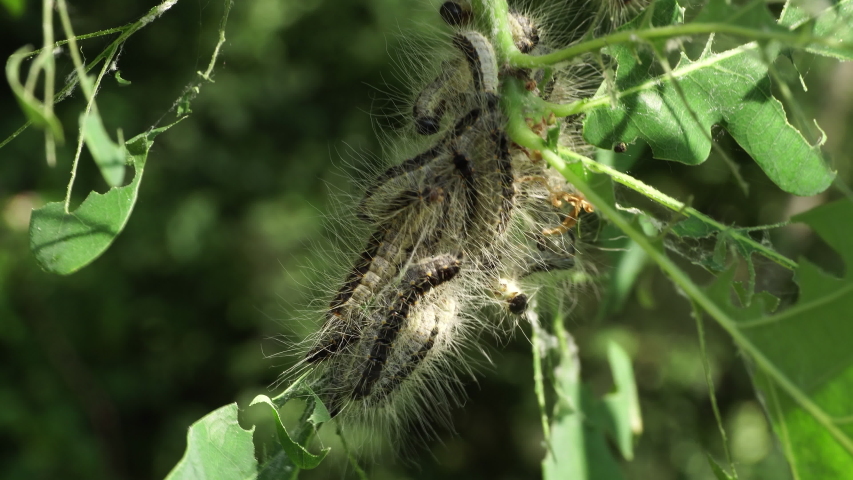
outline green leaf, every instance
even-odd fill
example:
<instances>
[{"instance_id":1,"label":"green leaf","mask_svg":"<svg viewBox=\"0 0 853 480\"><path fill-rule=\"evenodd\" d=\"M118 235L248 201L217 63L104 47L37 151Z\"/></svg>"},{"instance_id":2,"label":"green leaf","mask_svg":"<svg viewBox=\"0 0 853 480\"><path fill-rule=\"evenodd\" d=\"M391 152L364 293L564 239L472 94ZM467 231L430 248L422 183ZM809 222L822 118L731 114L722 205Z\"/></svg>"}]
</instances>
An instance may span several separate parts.
<instances>
[{"instance_id":1,"label":"green leaf","mask_svg":"<svg viewBox=\"0 0 853 480\"><path fill-rule=\"evenodd\" d=\"M793 3L789 1L786 5L779 21L780 25L819 37L831 38L848 45L853 44L853 31L850 27L853 22L853 0L845 0L837 2L825 2L806 1ZM812 53L836 58L843 60L853 60L853 55L849 48L844 49L823 45L810 45L805 49ZM813 16L810 12L814 12Z\"/></svg>"},{"instance_id":2,"label":"green leaf","mask_svg":"<svg viewBox=\"0 0 853 480\"><path fill-rule=\"evenodd\" d=\"M612 437L624 457L630 459L633 455L633 433L641 429L639 409L633 372L627 354L613 342L610 346L609 358L617 390L602 400L593 399L580 382L579 363L576 348L573 343L563 349L559 366L555 370L555 387L558 399L552 424L548 453L543 461L543 479L548 480L580 479L591 480L616 480L624 477L606 439L606 433Z\"/></svg>"},{"instance_id":3,"label":"green leaf","mask_svg":"<svg viewBox=\"0 0 853 480\"><path fill-rule=\"evenodd\" d=\"M35 125L48 130L60 144L64 142L64 135L61 124L54 114L47 114L44 108L44 104L40 101L20 83L19 76L21 61L28 56L32 50L30 47L26 46L19 49L7 59L6 68L6 79L22 110L30 121ZM52 62L53 58L49 55L45 56L40 54L34 62Z\"/></svg>"},{"instance_id":4,"label":"green leaf","mask_svg":"<svg viewBox=\"0 0 853 480\"><path fill-rule=\"evenodd\" d=\"M131 184L121 187L114 187L104 194L92 192L74 212L66 213L63 202L53 202L33 211L29 228L30 248L41 267L49 272L66 275L76 271L92 262L104 252L124 228L136 202L148 152L156 136L175 124L151 130L136 136L126 143L127 153L136 173Z\"/></svg>"},{"instance_id":5,"label":"green leaf","mask_svg":"<svg viewBox=\"0 0 853 480\"><path fill-rule=\"evenodd\" d=\"M276 433L277 442L269 448L259 452L257 457L261 462L261 468L259 474L259 479L295 479L301 469L308 469L316 467L325 457L329 450L324 448L319 455L314 455L307 451L303 445L307 445L313 435L322 424L330 420L330 416L326 408L310 387L308 383L309 374L307 373L294 381L283 393L271 399L262 395L255 398L251 405L265 404L271 407ZM290 400L295 398L305 398L307 403L294 439L288 434L282 423L277 410Z\"/></svg>"},{"instance_id":6,"label":"green leaf","mask_svg":"<svg viewBox=\"0 0 853 480\"><path fill-rule=\"evenodd\" d=\"M772 16L764 0L753 0L748 4L741 6L726 0L709 0L702 10L693 21L693 23L723 23L729 25L735 25L755 30L787 32L785 27L777 25L776 19Z\"/></svg>"},{"instance_id":7,"label":"green leaf","mask_svg":"<svg viewBox=\"0 0 853 480\"><path fill-rule=\"evenodd\" d=\"M747 151L772 181L785 191L798 195L813 195L827 189L836 175L825 163L818 146L810 145L797 129L788 123L782 104L772 96L767 66L759 57L758 45L752 43L719 53L712 52L710 41L699 58L693 61L682 52L678 65L673 69L671 77L652 68L656 61L650 52L632 50L629 46L619 45L610 47L610 53L618 63L615 82L619 101L613 108L606 104L589 112L584 122L584 139L602 148L608 148L618 142L634 143L639 137L651 145L655 158L697 165L707 160L711 147L710 129L715 123L723 126L743 149ZM677 79L689 107L684 102L671 78ZM707 16L715 18L724 14L712 10ZM754 16L765 16L753 8L747 12ZM596 97L608 97L602 89Z\"/></svg>"},{"instance_id":8,"label":"green leaf","mask_svg":"<svg viewBox=\"0 0 853 480\"><path fill-rule=\"evenodd\" d=\"M303 446L292 440L282 423L276 406L270 398L265 395L259 395L251 402L250 406L258 404L267 404L274 418L278 440L287 458L291 460L296 467L300 469L312 469L318 466L329 452L330 448L323 449L319 455L312 454ZM323 406L323 411L325 411L325 417L328 418L328 413ZM315 407L312 417L317 414ZM322 418L322 412L318 416Z\"/></svg>"},{"instance_id":9,"label":"green leaf","mask_svg":"<svg viewBox=\"0 0 853 480\"><path fill-rule=\"evenodd\" d=\"M819 207L794 218L812 226L819 235L842 256L847 272L842 279L827 274L807 260L801 260L795 276L800 288L799 302L784 311L772 315L768 313L776 302L768 294L757 294L749 308L737 308L731 302L730 287L734 272L730 270L720 277L707 292L733 323L741 346L755 364L753 378L797 479L847 478L853 470L853 352L853 323L850 318L853 304L853 203L842 201Z\"/></svg>"},{"instance_id":10,"label":"green leaf","mask_svg":"<svg viewBox=\"0 0 853 480\"><path fill-rule=\"evenodd\" d=\"M621 310L630 293L634 290L634 286L640 274L649 262L648 256L642 248L634 242L623 236L617 229L607 224L603 238L613 238L602 242L602 246L607 249L608 254L614 267L609 273L605 299L599 304L598 319L602 319Z\"/></svg>"},{"instance_id":11,"label":"green leaf","mask_svg":"<svg viewBox=\"0 0 853 480\"><path fill-rule=\"evenodd\" d=\"M80 117L81 128L84 140L88 148L108 185L115 187L120 186L124 181L126 152L123 146L123 141L121 131L118 132L119 144L112 141L104 126L101 118L93 102L91 112L87 113L82 113Z\"/></svg>"},{"instance_id":12,"label":"green leaf","mask_svg":"<svg viewBox=\"0 0 853 480\"><path fill-rule=\"evenodd\" d=\"M642 432L642 421L638 395L630 357L620 345L611 341L608 346L608 359L615 385L615 391L604 396L603 402L608 414L605 418L608 420L606 429L615 442L625 460L633 460L633 444L634 436Z\"/></svg>"},{"instance_id":13,"label":"green leaf","mask_svg":"<svg viewBox=\"0 0 853 480\"><path fill-rule=\"evenodd\" d=\"M187 448L182 458L167 476L167 480L210 480L219 479L226 480L255 478L258 466L254 454L254 447L252 436L254 429L245 430L238 424L238 408L236 403L232 403L210 413L190 426L187 436Z\"/></svg>"}]
</instances>

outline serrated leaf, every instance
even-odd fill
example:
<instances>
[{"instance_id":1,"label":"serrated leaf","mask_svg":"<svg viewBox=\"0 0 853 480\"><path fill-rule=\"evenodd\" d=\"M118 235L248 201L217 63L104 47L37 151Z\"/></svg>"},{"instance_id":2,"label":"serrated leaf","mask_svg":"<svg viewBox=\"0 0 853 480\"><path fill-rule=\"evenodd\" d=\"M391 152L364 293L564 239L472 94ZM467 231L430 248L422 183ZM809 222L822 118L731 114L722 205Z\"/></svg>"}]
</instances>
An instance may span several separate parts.
<instances>
[{"instance_id":1,"label":"serrated leaf","mask_svg":"<svg viewBox=\"0 0 853 480\"><path fill-rule=\"evenodd\" d=\"M612 107L606 105L589 112L584 122L584 139L604 149L618 142L632 143L640 137L650 145L656 158L697 165L707 160L711 147L710 133L712 125L722 125L756 162L774 183L784 190L797 195L813 195L827 189L836 175L825 163L818 146L810 145L797 129L788 123L782 104L772 96L767 65L759 58L758 45L750 44L716 54L708 45L698 60L693 61L683 54L670 76L656 71L653 67L656 61L650 52L634 52L630 46L619 45L610 47L610 53L618 63L615 81L619 103ZM676 78L689 106L685 105L671 78ZM713 17L724 16L721 11L712 11L706 15ZM751 16L768 18L756 10ZM596 97L608 96L602 89Z\"/></svg>"},{"instance_id":2,"label":"serrated leaf","mask_svg":"<svg viewBox=\"0 0 853 480\"><path fill-rule=\"evenodd\" d=\"M797 479L847 478L853 470L853 409L853 351L851 344L853 329L850 314L853 308L853 203L842 201L820 207L794 218L809 224L832 247L840 253L846 267L846 275L841 279L827 274L807 260L801 260L796 273L796 280L800 287L799 299L795 305L779 313L771 314L775 299L766 294L757 294L748 308L737 308L731 303L730 287L734 272L729 271L722 275L707 292L734 324L741 346L754 363L754 380Z\"/></svg>"},{"instance_id":3,"label":"serrated leaf","mask_svg":"<svg viewBox=\"0 0 853 480\"><path fill-rule=\"evenodd\" d=\"M826 2L810 1L805 1L793 3L789 1L782 13L779 24L804 33L808 33L816 37L830 38L847 45L853 44L853 31L850 27L853 23L853 0L845 0L837 2L832 2L828 7ZM853 54L849 47L845 49L822 45L810 45L805 49L812 53L836 58L843 60L853 60Z\"/></svg>"},{"instance_id":4,"label":"serrated leaf","mask_svg":"<svg viewBox=\"0 0 853 480\"><path fill-rule=\"evenodd\" d=\"M167 476L167 480L212 480L219 479L226 480L255 478L258 466L254 454L254 447L252 436L254 429L246 430L238 424L238 408L235 402L210 413L190 426L187 436L187 448L182 458Z\"/></svg>"},{"instance_id":5,"label":"serrated leaf","mask_svg":"<svg viewBox=\"0 0 853 480\"><path fill-rule=\"evenodd\" d=\"M579 362L574 344L563 350L559 366L555 370L555 388L559 397L552 423L548 453L543 461L543 479L548 480L580 479L591 480L617 480L624 477L606 439L607 433L612 437L625 458L632 457L633 434L639 427L639 409L633 372L627 355L616 344L611 344L609 354L617 390L602 400L594 399L580 383Z\"/></svg>"},{"instance_id":6,"label":"serrated leaf","mask_svg":"<svg viewBox=\"0 0 853 480\"><path fill-rule=\"evenodd\" d=\"M106 194L91 192L80 206L71 213L66 213L62 202L53 202L33 211L29 228L30 248L41 267L50 272L65 275L75 272L98 258L111 244L126 225L136 201L143 174L148 152L156 136L176 123L140 134L126 143L127 153L135 171L134 179L129 185L111 188Z\"/></svg>"}]
</instances>

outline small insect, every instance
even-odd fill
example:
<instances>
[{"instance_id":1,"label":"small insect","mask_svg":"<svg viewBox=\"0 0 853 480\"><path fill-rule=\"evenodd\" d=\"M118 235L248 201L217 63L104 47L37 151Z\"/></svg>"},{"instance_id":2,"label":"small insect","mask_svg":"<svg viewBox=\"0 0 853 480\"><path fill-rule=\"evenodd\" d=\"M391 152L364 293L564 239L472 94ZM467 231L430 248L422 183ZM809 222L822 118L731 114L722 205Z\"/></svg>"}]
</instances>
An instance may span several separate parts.
<instances>
[{"instance_id":1,"label":"small insect","mask_svg":"<svg viewBox=\"0 0 853 480\"><path fill-rule=\"evenodd\" d=\"M615 153L623 153L628 150L627 149L627 144L624 142L619 142L615 144L614 145L613 149Z\"/></svg>"}]
</instances>

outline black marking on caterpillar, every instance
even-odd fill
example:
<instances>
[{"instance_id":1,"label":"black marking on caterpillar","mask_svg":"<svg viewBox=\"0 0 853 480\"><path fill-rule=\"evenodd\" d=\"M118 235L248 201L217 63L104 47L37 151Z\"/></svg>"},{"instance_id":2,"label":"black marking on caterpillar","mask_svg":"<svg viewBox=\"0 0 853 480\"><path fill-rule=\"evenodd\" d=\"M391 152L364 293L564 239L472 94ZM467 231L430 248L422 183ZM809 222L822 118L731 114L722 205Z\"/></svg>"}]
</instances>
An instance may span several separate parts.
<instances>
[{"instance_id":1,"label":"black marking on caterpillar","mask_svg":"<svg viewBox=\"0 0 853 480\"><path fill-rule=\"evenodd\" d=\"M338 316L341 315L343 307L352 295L354 290L361 282L364 276L369 270L376 256L378 250L382 244L385 236L385 231L378 231L373 234L369 240L357 263L332 301L330 305L330 315Z\"/></svg>"},{"instance_id":2,"label":"black marking on caterpillar","mask_svg":"<svg viewBox=\"0 0 853 480\"><path fill-rule=\"evenodd\" d=\"M499 217L498 232L504 232L509 224L510 219L514 205L515 190L513 186L514 179L511 162L511 156L507 136L505 132L499 129L495 129L491 133L493 141L497 146L496 153L496 157L500 182L502 204L499 208Z\"/></svg>"},{"instance_id":3,"label":"black marking on caterpillar","mask_svg":"<svg viewBox=\"0 0 853 480\"><path fill-rule=\"evenodd\" d=\"M439 10L440 16L448 25L456 27L466 25L470 23L472 18L472 14L471 9L456 2L452 1L446 1L441 6Z\"/></svg>"},{"instance_id":4,"label":"black marking on caterpillar","mask_svg":"<svg viewBox=\"0 0 853 480\"><path fill-rule=\"evenodd\" d=\"M455 255L446 254L437 257L424 264L413 266L407 271L401 288L397 293L397 298L390 307L388 315L383 321L376 335L361 377L352 393L352 399L362 398L370 394L372 388L381 375L385 362L393 347L393 343L409 315L410 310L417 302L423 296L433 288L454 278L460 270L461 254Z\"/></svg>"},{"instance_id":5,"label":"black marking on caterpillar","mask_svg":"<svg viewBox=\"0 0 853 480\"><path fill-rule=\"evenodd\" d=\"M474 89L478 92L497 94L498 82L497 62L493 48L486 38L478 32L469 31L457 33L453 38L453 45L464 53L474 84Z\"/></svg>"},{"instance_id":6,"label":"black marking on caterpillar","mask_svg":"<svg viewBox=\"0 0 853 480\"><path fill-rule=\"evenodd\" d=\"M453 134L454 134L452 138L457 138L461 136L471 129L480 117L481 111L479 108L474 108L467 113L461 118L457 122L454 128Z\"/></svg>"},{"instance_id":7,"label":"black marking on caterpillar","mask_svg":"<svg viewBox=\"0 0 853 480\"><path fill-rule=\"evenodd\" d=\"M446 150L446 140L444 138L426 151L406 160L401 164L390 167L382 174L367 188L361 201L357 209L359 218L365 221L371 221L371 217L367 212L366 204L369 200L383 184L393 179L410 173L415 171L441 156Z\"/></svg>"},{"instance_id":8,"label":"black marking on caterpillar","mask_svg":"<svg viewBox=\"0 0 853 480\"><path fill-rule=\"evenodd\" d=\"M464 94L469 88L471 79L462 73L463 61L459 58L442 63L440 74L418 94L413 105L413 116L417 133L421 135L432 135L438 132L441 127L441 121L450 104L462 101Z\"/></svg>"},{"instance_id":9,"label":"black marking on caterpillar","mask_svg":"<svg viewBox=\"0 0 853 480\"><path fill-rule=\"evenodd\" d=\"M392 378L390 378L389 382L383 389L381 395L386 397L392 393L410 376L426 357L429 352L433 347L439 332L439 328L437 324L431 331L427 341L415 352L410 355L406 362Z\"/></svg>"}]
</instances>

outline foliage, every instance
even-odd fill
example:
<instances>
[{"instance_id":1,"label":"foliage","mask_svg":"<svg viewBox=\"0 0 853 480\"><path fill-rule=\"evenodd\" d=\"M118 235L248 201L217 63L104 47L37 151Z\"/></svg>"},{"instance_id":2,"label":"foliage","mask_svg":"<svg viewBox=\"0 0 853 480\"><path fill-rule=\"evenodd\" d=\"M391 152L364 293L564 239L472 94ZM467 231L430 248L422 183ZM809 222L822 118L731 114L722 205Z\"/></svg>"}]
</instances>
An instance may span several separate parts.
<instances>
[{"instance_id":1,"label":"foliage","mask_svg":"<svg viewBox=\"0 0 853 480\"><path fill-rule=\"evenodd\" d=\"M602 65L605 80L594 97L560 105L542 101L510 77L502 85L503 106L509 118L508 131L518 145L537 151L595 205L597 211L625 238L623 260L630 255L655 264L690 302L704 339L701 315L709 315L737 346L783 450L794 479L842 478L853 470L853 436L848 399L853 395L847 312L851 311L853 197L828 203L791 219L809 225L840 257L848 271L840 276L829 274L808 260L793 261L749 233L773 226L736 228L612 165L585 157L531 131L529 119L582 114L585 140L605 150L623 142L643 150L647 144L657 169L668 169L665 159L694 167L716 159L731 168L736 185L755 196L758 174L742 175L752 164L736 160L715 138L713 127L719 125L780 191L804 196L824 192L835 182L843 188L845 165L829 166L823 149L828 137L808 119L784 81L780 64L805 52L840 60L853 59L849 27L853 2L841 1L817 13L803 5L787 3L779 16L758 0L742 5L711 0L688 16L674 0L658 0L632 21L612 33L589 36L561 50L537 57L520 53L511 42L504 0L475 2L475 12L492 22L495 46L505 66L524 68L553 68L576 60ZM16 101L30 123L44 130L47 161L53 162L64 137L61 114L54 112L54 103L66 99L78 83L86 98L80 114L70 115L81 125L65 201L48 203L34 210L29 224L30 247L42 269L67 276L101 257L127 226L138 199L144 204L143 172L155 137L176 125L148 129L125 142L119 129L114 142L105 125L105 104L94 100L129 37L164 14L176 2L164 2L128 26L77 37L77 41L117 33L117 38L85 66L70 41L75 72L56 96L53 92L54 42L48 35L40 52L21 50L8 57L6 74ZM604 356L612 370L614 390L599 400L580 379L580 354L563 326L562 312L554 312L551 331L532 321L534 385L543 430L542 469L545 478L619 478L630 465L617 462L607 442L612 441L621 457L631 462L642 426L636 399L640 381L635 382L628 350L609 339ZM330 448L313 455L310 443L329 416L321 402L298 381L277 397L257 396L246 409L272 412L273 443L262 441L260 427L245 428L236 402L212 411L190 427L186 452L168 478L292 478L321 464ZM172 258L194 258L218 208L203 196L183 203L183 216L172 216L169 241ZM796 301L780 298L755 290L761 261L792 271L800 292ZM84 143L109 190L104 195L93 191L72 211L72 189ZM181 120L190 117L190 101L212 77L232 3L226 1L210 64L172 105ZM311 215L299 210L278 227L269 217L255 223L262 237L298 238ZM714 424L723 433L722 450L729 464L722 468L709 452L706 469L717 478L749 478L734 462L719 413ZM643 274L635 261L618 261L611 278L621 278L619 304L627 301L629 288L642 289ZM710 287L702 287L672 253L679 253L716 276ZM297 397L308 399L295 428L286 428L288 402ZM288 164L287 178L309 178L316 167L303 160ZM66 36L74 39L63 1L59 6ZM701 52L690 52L685 39L705 40ZM35 56L26 80L20 81L23 60ZM310 77L289 66L296 83L311 83ZM45 93L40 101L34 90L43 71ZM24 11L21 2L4 2L11 13ZM9 314L5 331L14 333L17 315ZM324 150L306 148L299 157L321 156ZM708 371L708 389L716 412L712 373ZM84 73L101 64L103 69L95 80ZM292 16L308 15L316 5L305 5ZM125 163L135 171L132 180L125 185ZM9 150L22 128L0 145ZM548 350L542 342L556 337L558 347ZM686 251L675 244L710 244ZM704 368L712 366L702 339ZM671 210L673 216L661 218L659 206ZM256 215L262 218L268 210L260 203ZM299 114L293 120L310 122L310 116ZM300 277L288 285L294 287L310 277ZM624 187L642 198L630 200ZM224 113L220 122L238 121ZM3 300L0 311L13 311ZM216 168L214 156L205 167Z\"/></svg>"}]
</instances>

